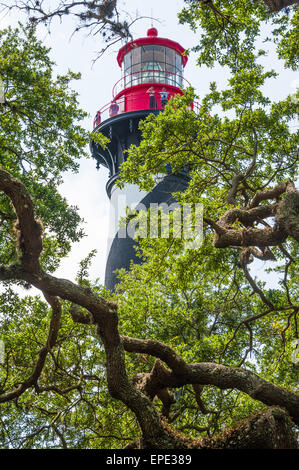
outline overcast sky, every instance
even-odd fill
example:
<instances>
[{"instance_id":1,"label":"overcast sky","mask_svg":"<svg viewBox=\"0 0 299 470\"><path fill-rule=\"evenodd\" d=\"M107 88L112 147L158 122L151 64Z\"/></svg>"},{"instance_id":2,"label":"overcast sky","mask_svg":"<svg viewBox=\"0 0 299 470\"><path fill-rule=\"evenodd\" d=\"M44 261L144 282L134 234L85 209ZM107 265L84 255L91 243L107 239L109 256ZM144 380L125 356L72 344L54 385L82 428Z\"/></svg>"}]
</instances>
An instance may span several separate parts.
<instances>
[{"instance_id":1,"label":"overcast sky","mask_svg":"<svg viewBox=\"0 0 299 470\"><path fill-rule=\"evenodd\" d=\"M75 72L81 72L83 78L78 82L73 84L78 93L81 107L91 114L83 123L87 129L91 129L93 118L97 110L110 101L113 85L121 77L120 70L116 58L120 43L110 49L93 65L97 52L104 46L100 36L88 36L82 33L76 35L71 38L74 23L69 17L61 22L57 21L52 25L50 36L44 27L40 27L38 31L39 36L51 49L51 56L57 65L57 73L65 73L69 69ZM98 277L103 283L106 258L106 244L108 229L109 202L106 194L105 187L108 177L107 169L101 168L98 172L95 167L95 161L91 159L82 160L79 173L75 175L65 174L65 182L61 187L61 192L67 199L70 204L78 206L81 215L86 220L85 231L89 235L79 243L75 245L69 258L63 261L56 275L73 280L78 269L78 264L92 249L96 248L98 252L90 271L92 279ZM170 38L178 42L185 48L190 48L195 44L202 32L192 33L187 26L179 25L177 19L177 14L185 4L183 0L129 0L119 2L123 9L130 10L132 17L139 16L154 17L153 25L159 30L159 36ZM225 86L228 75L224 69L216 68L211 70L205 67L199 68L196 64L196 57L191 53L185 72L185 76L195 88L198 94L203 96L208 90L210 81L216 81L221 88ZM274 54L270 53L266 60L266 65L270 68L274 66L279 69L280 75L278 79L269 81L265 91L274 101L284 97L295 90L297 78L294 72L284 70ZM146 36L146 31L151 25L151 19L142 19L135 23L132 31L135 38ZM15 14L10 16L1 14L0 19L1 28L16 22L17 18ZM256 267L257 273L263 271L264 263L259 263Z\"/></svg>"}]
</instances>

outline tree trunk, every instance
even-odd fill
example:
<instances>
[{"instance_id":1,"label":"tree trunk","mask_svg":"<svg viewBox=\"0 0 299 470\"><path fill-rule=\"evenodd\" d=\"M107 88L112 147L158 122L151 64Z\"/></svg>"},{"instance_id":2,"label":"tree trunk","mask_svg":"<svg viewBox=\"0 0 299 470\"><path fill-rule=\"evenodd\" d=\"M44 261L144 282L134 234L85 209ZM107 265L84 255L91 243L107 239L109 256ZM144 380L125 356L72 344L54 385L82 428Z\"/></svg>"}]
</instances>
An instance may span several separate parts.
<instances>
[{"instance_id":1,"label":"tree trunk","mask_svg":"<svg viewBox=\"0 0 299 470\"><path fill-rule=\"evenodd\" d=\"M241 422L233 428L224 430L219 436L214 439L203 439L202 446L206 448L219 449L298 449L298 434L295 433L294 428L290 419L286 412L281 408L275 407L267 409L265 412L255 415Z\"/></svg>"}]
</instances>

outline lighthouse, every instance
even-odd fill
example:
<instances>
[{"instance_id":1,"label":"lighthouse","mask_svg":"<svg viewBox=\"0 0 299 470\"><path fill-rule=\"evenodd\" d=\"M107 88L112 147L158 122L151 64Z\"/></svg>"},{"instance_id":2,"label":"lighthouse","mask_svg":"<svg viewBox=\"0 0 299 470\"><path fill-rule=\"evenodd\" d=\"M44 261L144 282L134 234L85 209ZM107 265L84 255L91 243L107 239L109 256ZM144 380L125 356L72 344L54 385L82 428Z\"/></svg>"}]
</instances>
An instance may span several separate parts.
<instances>
[{"instance_id":1,"label":"lighthouse","mask_svg":"<svg viewBox=\"0 0 299 470\"><path fill-rule=\"evenodd\" d=\"M169 171L157 184L151 192L140 191L137 186L128 183L121 190L116 184L120 171L121 165L127 158L127 151L132 144L139 145L142 137L139 128L139 122L144 119L151 113L157 114L163 111L166 104L175 94L183 95L184 89L190 84L183 78L184 68L188 59L184 53L185 49L178 43L167 38L159 37L157 29L152 27L147 32L147 36L127 43L118 51L117 60L122 72L121 78L114 86L112 92L112 100L98 111L94 120L94 132L100 132L111 140L105 149L101 148L98 144L92 141L90 145L92 157L96 160L97 169L102 165L109 170L109 177L106 187L106 191L110 201L110 230L108 242L105 278L105 284L107 288L113 290L117 281L115 270L122 268L128 269L131 261L140 262L135 253L135 242L132 236L128 234L125 227L120 227L119 220L125 216L127 206L132 210L142 207L147 209L154 204L171 204L174 200L172 193L184 190L189 182L188 174L184 171L174 174Z\"/></svg>"}]
</instances>

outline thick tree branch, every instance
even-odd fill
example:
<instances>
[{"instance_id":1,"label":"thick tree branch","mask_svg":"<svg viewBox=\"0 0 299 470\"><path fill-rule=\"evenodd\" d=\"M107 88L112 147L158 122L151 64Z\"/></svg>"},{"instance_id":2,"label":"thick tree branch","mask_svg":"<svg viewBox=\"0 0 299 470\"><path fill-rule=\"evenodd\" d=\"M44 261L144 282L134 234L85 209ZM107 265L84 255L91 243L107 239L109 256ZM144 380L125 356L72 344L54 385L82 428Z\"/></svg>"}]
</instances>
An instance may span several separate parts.
<instances>
[{"instance_id":1,"label":"thick tree branch","mask_svg":"<svg viewBox=\"0 0 299 470\"><path fill-rule=\"evenodd\" d=\"M217 222L209 218L204 218L204 220L214 231L214 245L216 248L237 247L251 247L251 254L261 259L273 259L273 255L268 248L270 246L278 246L289 237L299 241L299 192L291 181L279 184L271 189L261 191L256 193L248 207L244 208L236 208L228 210ZM264 221L271 216L275 219L275 223L272 227ZM229 199L233 202L236 187L234 185L229 194ZM276 199L277 203L258 205L263 201L269 200ZM258 223L262 223L267 226L262 229L255 226ZM233 225L237 222L245 227L237 228ZM258 247L264 251L262 255L253 247ZM286 193L284 199L280 200L281 195Z\"/></svg>"},{"instance_id":2,"label":"thick tree branch","mask_svg":"<svg viewBox=\"0 0 299 470\"><path fill-rule=\"evenodd\" d=\"M172 431L173 439L178 442L177 447L181 449L185 448L202 449L298 449L298 445L296 433L294 432L292 423L287 413L282 409L278 407L271 407L264 411L255 414L246 419L240 421L229 429L226 429L213 438L193 439L188 439L177 431ZM195 425L185 425L180 430L193 429L200 433L206 431L208 428L201 428ZM140 448L138 440L134 440L124 448L127 449L135 449Z\"/></svg>"},{"instance_id":3,"label":"thick tree branch","mask_svg":"<svg viewBox=\"0 0 299 470\"><path fill-rule=\"evenodd\" d=\"M239 183L243 180L244 176L244 174L240 173L233 176L231 184L231 188L228 193L227 196L227 202L230 204L235 205L236 203L235 197L237 193Z\"/></svg>"},{"instance_id":4,"label":"thick tree branch","mask_svg":"<svg viewBox=\"0 0 299 470\"><path fill-rule=\"evenodd\" d=\"M290 191L294 190L294 183L290 182L291 181L286 181L275 186L274 188L270 189L266 189L262 191L260 191L256 193L248 207L250 209L251 209L258 206L260 202L266 200L277 199L284 193L288 190Z\"/></svg>"},{"instance_id":5,"label":"thick tree branch","mask_svg":"<svg viewBox=\"0 0 299 470\"><path fill-rule=\"evenodd\" d=\"M298 0L263 0L264 3L269 7L270 11L274 12L278 12L285 8L289 7L295 4L298 4L299 2Z\"/></svg>"},{"instance_id":6,"label":"thick tree branch","mask_svg":"<svg viewBox=\"0 0 299 470\"><path fill-rule=\"evenodd\" d=\"M213 363L204 363L186 364L181 357L164 344L157 341L136 339L134 338L122 337L125 350L129 352L144 353L149 354L164 361L172 370L167 369L161 363L159 366L155 365L155 373L145 374L143 380L143 391L150 396L156 395L159 390L166 388L176 388L188 384L211 385L215 386L221 389L236 389L245 393L256 400L271 406L275 405L285 407L296 424L299 425L299 396L290 391L267 382L254 373L250 371L238 368L229 367ZM176 371L171 368L174 364Z\"/></svg>"},{"instance_id":7,"label":"thick tree branch","mask_svg":"<svg viewBox=\"0 0 299 470\"><path fill-rule=\"evenodd\" d=\"M186 364L182 357L177 354L174 350L167 345L158 341L149 339L147 340L129 337L127 336L121 336L125 351L130 352L135 352L139 353L148 354L152 356L157 357L167 364L174 372L178 374L183 373L186 369Z\"/></svg>"},{"instance_id":8,"label":"thick tree branch","mask_svg":"<svg viewBox=\"0 0 299 470\"><path fill-rule=\"evenodd\" d=\"M22 238L21 243L22 256L21 262L9 267L0 266L0 280L21 280L26 281L40 290L44 293L53 310L53 316L50 326L49 334L46 346L41 351L35 369L29 378L13 391L0 397L0 402L8 401L19 396L26 390L36 383L44 365L47 354L56 340L58 328L56 316L61 314L60 305L56 297L67 300L87 310L92 317L88 316L89 320L97 325L99 335L103 341L106 353L107 374L108 388L111 396L120 400L128 406L135 414L138 420L146 441L157 447L167 447L171 444L168 436L163 427L156 409L146 396L135 388L127 376L123 348L118 331L117 305L93 294L91 290L79 286L69 281L51 276L43 272L37 260L42 248L40 229L37 231L37 224L35 219L31 197L21 181L14 178L6 171L0 169L0 188L10 197L17 213L20 233ZM83 319L79 315L79 320Z\"/></svg>"},{"instance_id":9,"label":"thick tree branch","mask_svg":"<svg viewBox=\"0 0 299 470\"><path fill-rule=\"evenodd\" d=\"M6 171L0 168L0 190L4 191L11 200L16 212L18 219L15 225L18 239L18 247L21 252L21 260L24 268L30 271L39 271L39 257L42 250L42 241L41 236L43 229L42 224L35 218L32 198L26 188L19 180L15 178Z\"/></svg>"},{"instance_id":10,"label":"thick tree branch","mask_svg":"<svg viewBox=\"0 0 299 470\"><path fill-rule=\"evenodd\" d=\"M283 409L276 407L272 407L261 413L256 414L245 420L238 423L229 430L225 430L216 437L211 439L205 438L201 440L201 448L214 449L298 449L298 444L296 436L292 429L292 424L287 414Z\"/></svg>"}]
</instances>

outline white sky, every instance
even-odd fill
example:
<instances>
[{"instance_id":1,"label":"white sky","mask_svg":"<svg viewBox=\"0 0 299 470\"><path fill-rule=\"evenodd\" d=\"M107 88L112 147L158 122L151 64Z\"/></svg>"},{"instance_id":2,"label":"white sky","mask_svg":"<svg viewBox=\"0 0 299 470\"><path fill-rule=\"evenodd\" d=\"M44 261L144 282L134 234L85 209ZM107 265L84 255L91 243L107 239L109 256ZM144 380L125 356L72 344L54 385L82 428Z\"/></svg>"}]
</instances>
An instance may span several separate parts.
<instances>
[{"instance_id":1,"label":"white sky","mask_svg":"<svg viewBox=\"0 0 299 470\"><path fill-rule=\"evenodd\" d=\"M73 86L78 92L81 107L90 113L90 117L85 120L84 125L87 129L91 129L94 115L98 109L111 100L113 84L121 78L120 69L116 60L117 51L121 47L120 43L110 49L92 66L92 62L98 52L103 46L102 39L98 36L89 37L81 32L71 38L73 30L73 22L69 17L61 23L57 21L53 23L50 36L43 27L39 27L39 36L51 49L51 56L57 65L57 73L65 73L69 69L75 72L81 72L82 78L80 82L74 82ZM81 161L80 171L77 175L65 174L65 182L61 187L61 192L67 199L70 204L78 206L81 215L86 221L85 232L89 235L74 246L69 258L63 261L56 275L73 280L78 269L78 264L92 249L97 248L98 252L90 271L92 279L98 277L104 283L104 276L106 257L106 244L109 223L108 219L109 203L106 193L105 187L108 177L107 170L101 168L98 172L95 167L95 161L91 159ZM176 41L186 48L192 47L200 36L200 32L193 34L187 26L179 25L177 21L177 13L184 5L184 0L131 0L126 2L121 2L123 9L130 10L134 18L137 12L140 16L156 17L160 22L153 21L159 32L159 36L167 37ZM195 88L198 94L202 96L207 92L211 81L216 81L221 88L225 86L228 75L224 70L219 68L211 69L196 67L196 57L192 53L185 70L185 76ZM274 54L270 54L266 59L266 63L269 68L279 69L280 75L277 80L269 80L265 93L274 100L278 100L295 91L295 84L299 77L293 72L284 70ZM146 31L151 25L151 19L143 19L134 24L133 30L134 38L146 36ZM16 16L2 15L0 17L0 28L17 22ZM258 273L263 273L264 263L258 263L256 267Z\"/></svg>"}]
</instances>

